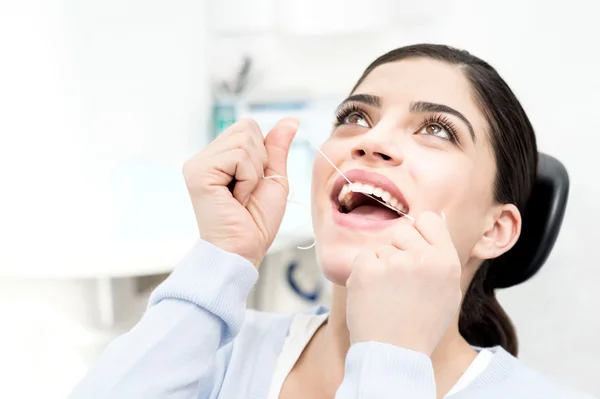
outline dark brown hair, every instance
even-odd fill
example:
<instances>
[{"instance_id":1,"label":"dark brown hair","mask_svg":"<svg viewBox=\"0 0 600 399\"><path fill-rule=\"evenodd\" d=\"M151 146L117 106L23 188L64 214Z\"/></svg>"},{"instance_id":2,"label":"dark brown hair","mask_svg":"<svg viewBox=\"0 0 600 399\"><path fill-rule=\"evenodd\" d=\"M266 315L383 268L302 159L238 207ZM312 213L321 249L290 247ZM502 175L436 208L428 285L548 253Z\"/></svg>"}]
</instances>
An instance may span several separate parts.
<instances>
[{"instance_id":1,"label":"dark brown hair","mask_svg":"<svg viewBox=\"0 0 600 399\"><path fill-rule=\"evenodd\" d=\"M465 51L442 45L426 44L419 44L392 50L371 63L353 89L353 93L363 80L377 67L383 64L411 58L427 58L444 62L460 67L471 86L474 100L487 120L490 140L495 158L497 170L494 186L494 197L497 202L515 204L523 216L523 214L535 180L538 154L534 130L526 114L517 98L495 69L487 63ZM493 265L493 260L483 262L476 273L464 298L459 320L459 330L463 337L473 346L488 347L499 345L516 356L518 352L518 341L514 327L510 319L497 300L495 294L493 281L488 278L488 271Z\"/></svg>"}]
</instances>

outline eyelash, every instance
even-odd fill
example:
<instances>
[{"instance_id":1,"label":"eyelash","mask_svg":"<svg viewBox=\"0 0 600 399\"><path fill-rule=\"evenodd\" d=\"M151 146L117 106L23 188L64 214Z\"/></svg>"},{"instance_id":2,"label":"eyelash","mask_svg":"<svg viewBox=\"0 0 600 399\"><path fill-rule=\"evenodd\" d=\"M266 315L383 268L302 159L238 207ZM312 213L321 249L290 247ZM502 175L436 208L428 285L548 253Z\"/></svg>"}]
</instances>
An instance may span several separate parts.
<instances>
[{"instance_id":1,"label":"eyelash","mask_svg":"<svg viewBox=\"0 0 600 399\"><path fill-rule=\"evenodd\" d=\"M419 128L419 130L430 124L436 124L440 126L448 132L450 136L450 140L455 143L459 141L455 124L444 115L442 114L437 114L435 115L427 116ZM334 124L334 129L344 124L344 120L352 114L358 114L363 118L368 121L368 119L364 111L360 109L357 105L349 103L351 104L346 104L336 111L336 120Z\"/></svg>"},{"instance_id":2,"label":"eyelash","mask_svg":"<svg viewBox=\"0 0 600 399\"><path fill-rule=\"evenodd\" d=\"M365 113L357 105L349 103L351 104L344 104L340 109L336 111L336 120L333 126L336 128L344 124L344 120L349 116L355 113L366 119L367 119Z\"/></svg>"},{"instance_id":3,"label":"eyelash","mask_svg":"<svg viewBox=\"0 0 600 399\"><path fill-rule=\"evenodd\" d=\"M457 130L454 123L450 120L443 114L438 114L426 117L420 128L421 129L426 126L432 124L436 124L440 126L448 132L450 136L450 140L455 143L459 141L458 139Z\"/></svg>"}]
</instances>

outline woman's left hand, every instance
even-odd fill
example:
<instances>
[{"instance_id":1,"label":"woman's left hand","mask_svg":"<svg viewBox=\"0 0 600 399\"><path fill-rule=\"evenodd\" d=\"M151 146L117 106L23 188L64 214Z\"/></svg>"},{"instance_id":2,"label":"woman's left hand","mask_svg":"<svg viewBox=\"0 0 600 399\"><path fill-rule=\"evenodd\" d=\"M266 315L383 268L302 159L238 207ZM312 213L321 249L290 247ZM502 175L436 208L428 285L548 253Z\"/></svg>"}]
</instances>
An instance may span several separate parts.
<instances>
[{"instance_id":1,"label":"woman's left hand","mask_svg":"<svg viewBox=\"0 0 600 399\"><path fill-rule=\"evenodd\" d=\"M352 343L371 341L387 343L431 355L439 343L459 309L462 295L460 287L461 264L443 218L432 212L425 212L418 216L413 224L401 222L389 245L361 252L354 262L352 272L347 282L347 322Z\"/></svg>"}]
</instances>

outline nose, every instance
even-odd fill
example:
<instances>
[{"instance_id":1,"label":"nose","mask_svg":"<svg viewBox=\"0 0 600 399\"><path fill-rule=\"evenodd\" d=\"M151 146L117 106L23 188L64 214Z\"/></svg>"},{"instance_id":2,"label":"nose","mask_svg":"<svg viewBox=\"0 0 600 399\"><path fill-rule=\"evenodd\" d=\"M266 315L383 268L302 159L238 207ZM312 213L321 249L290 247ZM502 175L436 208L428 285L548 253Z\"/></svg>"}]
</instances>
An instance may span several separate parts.
<instances>
[{"instance_id":1,"label":"nose","mask_svg":"<svg viewBox=\"0 0 600 399\"><path fill-rule=\"evenodd\" d=\"M392 132L376 127L360 137L358 142L352 149L352 159L359 160L368 164L385 164L392 166L401 164L404 158L400 143L396 140L392 140Z\"/></svg>"}]
</instances>

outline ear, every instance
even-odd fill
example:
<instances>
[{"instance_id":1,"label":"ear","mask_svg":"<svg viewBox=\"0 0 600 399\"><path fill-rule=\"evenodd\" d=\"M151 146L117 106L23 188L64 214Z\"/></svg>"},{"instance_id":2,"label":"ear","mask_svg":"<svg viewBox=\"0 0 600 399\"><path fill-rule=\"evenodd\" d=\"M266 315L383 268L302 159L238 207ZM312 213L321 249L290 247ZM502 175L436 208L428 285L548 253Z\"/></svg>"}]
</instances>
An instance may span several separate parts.
<instances>
[{"instance_id":1,"label":"ear","mask_svg":"<svg viewBox=\"0 0 600 399\"><path fill-rule=\"evenodd\" d=\"M522 222L521 214L515 205L511 204L498 204L493 207L490 212L487 225L482 236L473 248L471 257L484 260L496 258L505 253L513 247L517 241L520 235Z\"/></svg>"}]
</instances>

